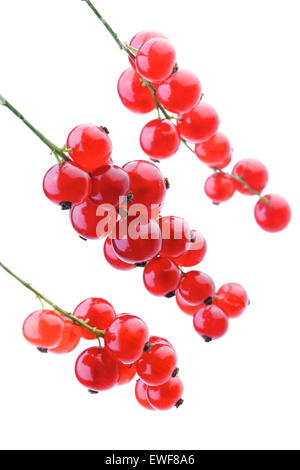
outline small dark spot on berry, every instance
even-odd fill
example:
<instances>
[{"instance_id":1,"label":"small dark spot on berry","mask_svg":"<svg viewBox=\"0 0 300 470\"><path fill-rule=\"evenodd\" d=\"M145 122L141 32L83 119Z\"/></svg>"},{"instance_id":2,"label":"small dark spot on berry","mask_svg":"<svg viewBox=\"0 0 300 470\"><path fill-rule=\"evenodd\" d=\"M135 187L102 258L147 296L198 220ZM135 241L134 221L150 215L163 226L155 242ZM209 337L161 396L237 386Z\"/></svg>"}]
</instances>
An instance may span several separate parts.
<instances>
[{"instance_id":1,"label":"small dark spot on berry","mask_svg":"<svg viewBox=\"0 0 300 470\"><path fill-rule=\"evenodd\" d=\"M87 241L87 239L80 235L79 234L79 238L83 240L83 241Z\"/></svg>"},{"instance_id":2,"label":"small dark spot on berry","mask_svg":"<svg viewBox=\"0 0 300 470\"><path fill-rule=\"evenodd\" d=\"M150 158L151 161L155 163L160 163L160 160Z\"/></svg>"},{"instance_id":3,"label":"small dark spot on berry","mask_svg":"<svg viewBox=\"0 0 300 470\"><path fill-rule=\"evenodd\" d=\"M170 189L171 185L170 186L170 182L168 178L166 178L164 179L165 185L165 186L167 190Z\"/></svg>"},{"instance_id":4,"label":"small dark spot on berry","mask_svg":"<svg viewBox=\"0 0 300 470\"><path fill-rule=\"evenodd\" d=\"M190 239L191 243L195 243L196 241L195 233L192 231L191 232Z\"/></svg>"},{"instance_id":5,"label":"small dark spot on berry","mask_svg":"<svg viewBox=\"0 0 300 470\"><path fill-rule=\"evenodd\" d=\"M61 210L70 210L72 206L72 203L69 201L63 201L58 204L61 206Z\"/></svg>"},{"instance_id":6,"label":"small dark spot on berry","mask_svg":"<svg viewBox=\"0 0 300 470\"><path fill-rule=\"evenodd\" d=\"M218 202L213 201L212 204L216 206L219 206L221 204Z\"/></svg>"},{"instance_id":7,"label":"small dark spot on berry","mask_svg":"<svg viewBox=\"0 0 300 470\"><path fill-rule=\"evenodd\" d=\"M208 297L206 300L205 298L204 304L208 306L211 305L212 305L213 301L213 297L209 296L211 297Z\"/></svg>"},{"instance_id":8,"label":"small dark spot on berry","mask_svg":"<svg viewBox=\"0 0 300 470\"><path fill-rule=\"evenodd\" d=\"M141 262L139 263L135 263L135 266L138 267L144 268L147 264L147 262Z\"/></svg>"},{"instance_id":9,"label":"small dark spot on berry","mask_svg":"<svg viewBox=\"0 0 300 470\"><path fill-rule=\"evenodd\" d=\"M177 62L176 62L172 72L172 74L174 74L179 70L179 66Z\"/></svg>"},{"instance_id":10,"label":"small dark spot on berry","mask_svg":"<svg viewBox=\"0 0 300 470\"><path fill-rule=\"evenodd\" d=\"M48 353L48 349L44 348L37 348L37 350L41 353L46 354L44 353Z\"/></svg>"},{"instance_id":11,"label":"small dark spot on berry","mask_svg":"<svg viewBox=\"0 0 300 470\"><path fill-rule=\"evenodd\" d=\"M108 127L100 126L100 130L101 129L108 135L109 134L109 130L106 128Z\"/></svg>"},{"instance_id":12,"label":"small dark spot on berry","mask_svg":"<svg viewBox=\"0 0 300 470\"><path fill-rule=\"evenodd\" d=\"M207 343L211 342L212 340L213 339L207 336L202 336L203 340Z\"/></svg>"},{"instance_id":13,"label":"small dark spot on berry","mask_svg":"<svg viewBox=\"0 0 300 470\"><path fill-rule=\"evenodd\" d=\"M184 402L185 401L181 398L182 399L179 399L175 405L176 408L178 409Z\"/></svg>"},{"instance_id":14,"label":"small dark spot on berry","mask_svg":"<svg viewBox=\"0 0 300 470\"><path fill-rule=\"evenodd\" d=\"M99 393L100 392L90 389L88 389L88 392L93 395L95 395Z\"/></svg>"},{"instance_id":15,"label":"small dark spot on berry","mask_svg":"<svg viewBox=\"0 0 300 470\"><path fill-rule=\"evenodd\" d=\"M148 352L151 348L151 344L149 341L145 344L144 348L144 352Z\"/></svg>"},{"instance_id":16,"label":"small dark spot on berry","mask_svg":"<svg viewBox=\"0 0 300 470\"><path fill-rule=\"evenodd\" d=\"M175 291L173 291L165 295L166 298L171 298L175 296L176 295Z\"/></svg>"},{"instance_id":17,"label":"small dark spot on berry","mask_svg":"<svg viewBox=\"0 0 300 470\"><path fill-rule=\"evenodd\" d=\"M175 368L172 374L172 376L173 378L177 376L179 372L179 368Z\"/></svg>"}]
</instances>

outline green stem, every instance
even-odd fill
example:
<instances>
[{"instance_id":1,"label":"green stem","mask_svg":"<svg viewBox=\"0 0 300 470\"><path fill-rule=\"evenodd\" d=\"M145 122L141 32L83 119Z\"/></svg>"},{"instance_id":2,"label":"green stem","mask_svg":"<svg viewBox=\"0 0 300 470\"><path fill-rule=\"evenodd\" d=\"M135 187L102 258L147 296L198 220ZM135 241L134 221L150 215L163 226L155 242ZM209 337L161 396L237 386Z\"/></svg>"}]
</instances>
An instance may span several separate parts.
<instances>
[{"instance_id":1,"label":"green stem","mask_svg":"<svg viewBox=\"0 0 300 470\"><path fill-rule=\"evenodd\" d=\"M224 171L218 167L216 166L213 167L214 171L218 172L235 180L242 184L244 188L249 190L250 191L254 194L258 196L264 203L268 204L269 200L262 196L261 197L261 193L257 191L247 184L243 179L243 178L237 175L234 175L230 173Z\"/></svg>"},{"instance_id":2,"label":"green stem","mask_svg":"<svg viewBox=\"0 0 300 470\"><path fill-rule=\"evenodd\" d=\"M59 160L57 157L58 156L64 161L68 161L69 159L59 147L58 147L48 139L29 122L24 116L1 95L0 96L0 104L4 106L8 109L26 125L44 144L51 150L55 157Z\"/></svg>"},{"instance_id":3,"label":"green stem","mask_svg":"<svg viewBox=\"0 0 300 470\"><path fill-rule=\"evenodd\" d=\"M86 329L90 332L94 334L96 338L100 337L104 337L106 331L102 330L99 330L90 326L84 321L79 319L72 314L66 311L58 306L53 302L47 298L42 294L31 286L30 284L26 282L14 273L6 266L0 261L0 266L9 274L14 278L20 283L32 292L40 299L44 300L48 305L52 306L54 310L60 313L64 316L70 319L74 323Z\"/></svg>"}]
</instances>

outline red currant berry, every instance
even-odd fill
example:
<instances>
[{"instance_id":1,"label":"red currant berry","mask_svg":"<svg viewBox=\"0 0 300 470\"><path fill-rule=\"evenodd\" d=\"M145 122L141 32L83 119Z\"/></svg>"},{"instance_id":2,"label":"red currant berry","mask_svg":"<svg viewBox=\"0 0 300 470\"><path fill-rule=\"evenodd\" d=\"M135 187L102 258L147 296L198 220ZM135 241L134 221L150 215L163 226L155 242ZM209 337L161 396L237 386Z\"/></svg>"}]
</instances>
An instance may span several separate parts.
<instances>
[{"instance_id":1,"label":"red currant berry","mask_svg":"<svg viewBox=\"0 0 300 470\"><path fill-rule=\"evenodd\" d=\"M234 167L231 174L241 177L245 183L247 183L251 188L260 193L264 189L267 184L268 180L268 172L264 164L258 160L252 159L245 159L238 162ZM243 194L248 195L254 195L254 193L248 189L243 186L243 184L236 181L236 186L237 190Z\"/></svg>"},{"instance_id":2,"label":"red currant berry","mask_svg":"<svg viewBox=\"0 0 300 470\"><path fill-rule=\"evenodd\" d=\"M138 32L131 40L129 45L133 48L139 50L144 43L150 39L157 38L169 39L166 36L161 33L157 31L151 30L143 30L145 31ZM135 63L129 56L129 60L134 69L135 69ZM133 55L136 55L135 51L131 51Z\"/></svg>"},{"instance_id":3,"label":"red currant berry","mask_svg":"<svg viewBox=\"0 0 300 470\"><path fill-rule=\"evenodd\" d=\"M236 189L235 181L231 177L218 172L213 174L206 180L204 189L206 194L213 202L218 203L224 202L230 199L233 195Z\"/></svg>"},{"instance_id":4,"label":"red currant berry","mask_svg":"<svg viewBox=\"0 0 300 470\"><path fill-rule=\"evenodd\" d=\"M39 348L47 349L49 348L58 346L62 338L64 327L64 322L60 315L54 311L48 310L37 310L29 315L25 320L23 324L23 334L26 340L33 345Z\"/></svg>"},{"instance_id":5,"label":"red currant berry","mask_svg":"<svg viewBox=\"0 0 300 470\"><path fill-rule=\"evenodd\" d=\"M117 256L122 260L128 263L139 263L148 261L156 256L160 252L162 244L160 228L157 222L151 219L144 219L142 220L138 217L127 217L118 221L116 228L116 237L112 239L112 246Z\"/></svg>"},{"instance_id":6,"label":"red currant berry","mask_svg":"<svg viewBox=\"0 0 300 470\"><path fill-rule=\"evenodd\" d=\"M123 261L117 256L112 246L112 242L111 238L107 237L104 244L104 255L108 263L113 267L120 270L131 270L135 268L135 264L130 264Z\"/></svg>"},{"instance_id":7,"label":"red currant berry","mask_svg":"<svg viewBox=\"0 0 300 470\"><path fill-rule=\"evenodd\" d=\"M79 234L81 236L87 239L100 239L111 234L114 229L118 215L114 207L107 205L100 205L93 203L90 199L81 204L73 206L70 212L70 219L73 227Z\"/></svg>"},{"instance_id":8,"label":"red currant berry","mask_svg":"<svg viewBox=\"0 0 300 470\"><path fill-rule=\"evenodd\" d=\"M160 204L163 202L166 195L166 187L165 180L161 172L157 166L150 162L139 160L135 160L124 165L123 168L128 174L130 178L130 189L133 195L132 202L134 204L142 204L148 208L155 204Z\"/></svg>"},{"instance_id":9,"label":"red currant berry","mask_svg":"<svg viewBox=\"0 0 300 470\"><path fill-rule=\"evenodd\" d=\"M88 325L94 328L101 330L106 330L116 317L115 311L112 305L104 299L100 298L88 298L80 303L75 309L73 314L77 318L84 321L89 320ZM92 340L95 339L94 334L90 332L86 329L84 327L80 327L80 332L82 337L88 340Z\"/></svg>"},{"instance_id":10,"label":"red currant berry","mask_svg":"<svg viewBox=\"0 0 300 470\"><path fill-rule=\"evenodd\" d=\"M162 344L167 345L173 348L173 347L169 341L164 338L155 336L151 336L149 339L150 344L153 345L158 344Z\"/></svg>"},{"instance_id":11,"label":"red currant berry","mask_svg":"<svg viewBox=\"0 0 300 470\"><path fill-rule=\"evenodd\" d=\"M148 386L140 379L136 382L135 391L135 395L138 402L145 408L149 410L154 410L154 409L150 404L147 397L147 392Z\"/></svg>"},{"instance_id":12,"label":"red currant berry","mask_svg":"<svg viewBox=\"0 0 300 470\"><path fill-rule=\"evenodd\" d=\"M212 137L217 132L219 124L219 118L216 112L213 107L205 103L201 102L201 103L187 113L183 114L177 124L181 136L188 140L188 141L197 143L202 142Z\"/></svg>"},{"instance_id":13,"label":"red currant berry","mask_svg":"<svg viewBox=\"0 0 300 470\"><path fill-rule=\"evenodd\" d=\"M124 385L129 383L132 381L136 374L136 368L135 364L123 364L119 362L118 365L119 372L119 376L118 385Z\"/></svg>"},{"instance_id":14,"label":"red currant berry","mask_svg":"<svg viewBox=\"0 0 300 470\"><path fill-rule=\"evenodd\" d=\"M112 152L112 144L108 136L107 132L99 127L89 124L82 124L73 129L70 133L67 139L67 148L72 150L69 154L70 158L80 166L80 167L88 172L92 172L99 167L106 164Z\"/></svg>"},{"instance_id":15,"label":"red currant berry","mask_svg":"<svg viewBox=\"0 0 300 470\"><path fill-rule=\"evenodd\" d=\"M189 246L188 250L182 255L173 259L174 262L179 266L189 267L194 266L200 263L203 259L206 253L207 247L206 241L204 237L196 230L191 230L192 237L192 241Z\"/></svg>"},{"instance_id":16,"label":"red currant berry","mask_svg":"<svg viewBox=\"0 0 300 470\"><path fill-rule=\"evenodd\" d=\"M74 350L77 346L80 340L81 335L80 334L80 328L72 323L69 319L64 319L64 326L62 336L57 346L48 350L52 353L59 354L63 354L68 353Z\"/></svg>"},{"instance_id":17,"label":"red currant berry","mask_svg":"<svg viewBox=\"0 0 300 470\"><path fill-rule=\"evenodd\" d=\"M105 344L108 349L115 359L122 363L129 364L136 362L141 356L149 337L149 333L148 328L144 321L138 317L127 314L119 315L108 328L104 338Z\"/></svg>"},{"instance_id":18,"label":"red currant berry","mask_svg":"<svg viewBox=\"0 0 300 470\"><path fill-rule=\"evenodd\" d=\"M179 288L179 292L182 299L189 304L194 305L199 305L204 302L208 298L214 296L216 291L214 282L210 276L202 272L198 271L190 271L183 276Z\"/></svg>"},{"instance_id":19,"label":"red currant berry","mask_svg":"<svg viewBox=\"0 0 300 470\"><path fill-rule=\"evenodd\" d=\"M142 130L140 136L140 144L144 152L150 157L158 159L165 159L170 157L176 153L180 145L180 135L176 126L170 120L164 119L155 119L146 124Z\"/></svg>"},{"instance_id":20,"label":"red currant berry","mask_svg":"<svg viewBox=\"0 0 300 470\"><path fill-rule=\"evenodd\" d=\"M179 377L174 377L167 382L162 385L158 386L148 386L147 391L147 397L150 404L153 408L160 410L167 410L173 408L174 406L179 407L183 403L182 396L184 388L182 382Z\"/></svg>"},{"instance_id":21,"label":"red currant berry","mask_svg":"<svg viewBox=\"0 0 300 470\"><path fill-rule=\"evenodd\" d=\"M125 170L115 165L105 165L92 172L92 188L90 198L94 203L101 204L109 204L117 208L129 191L130 187L130 181L129 176Z\"/></svg>"},{"instance_id":22,"label":"red currant berry","mask_svg":"<svg viewBox=\"0 0 300 470\"><path fill-rule=\"evenodd\" d=\"M114 360L105 348L91 347L82 352L77 359L75 366L75 373L77 378L80 383L89 389L95 391L101 391L109 389L113 387L117 384L119 377L118 363Z\"/></svg>"},{"instance_id":23,"label":"red currant berry","mask_svg":"<svg viewBox=\"0 0 300 470\"><path fill-rule=\"evenodd\" d=\"M189 315L193 315L192 316L199 310L200 306L201 305L192 305L183 300L179 291L178 289L176 292L176 300L177 304L181 311Z\"/></svg>"},{"instance_id":24,"label":"red currant berry","mask_svg":"<svg viewBox=\"0 0 300 470\"><path fill-rule=\"evenodd\" d=\"M197 105L201 97L201 85L197 76L191 72L187 70L180 69L157 87L157 97L160 103L169 111L173 113L180 114L188 112Z\"/></svg>"},{"instance_id":25,"label":"red currant berry","mask_svg":"<svg viewBox=\"0 0 300 470\"><path fill-rule=\"evenodd\" d=\"M179 217L173 216L166 216L159 219L159 224L161 229L162 237L162 246L160 254L161 256L173 258L180 256L185 253L191 241L191 230L187 222L183 219Z\"/></svg>"},{"instance_id":26,"label":"red currant berry","mask_svg":"<svg viewBox=\"0 0 300 470\"><path fill-rule=\"evenodd\" d=\"M169 258L160 257L151 260L147 265L144 270L143 276L144 284L148 291L152 294L158 296L170 296L170 294L174 293L178 287L181 279L181 272L177 265Z\"/></svg>"},{"instance_id":27,"label":"red currant berry","mask_svg":"<svg viewBox=\"0 0 300 470\"><path fill-rule=\"evenodd\" d=\"M207 140L203 142L196 144L195 148L195 152L198 158L203 162L212 167L214 166L223 167L224 163L228 164L231 160L231 151L232 153L230 142L224 134L218 132L214 136Z\"/></svg>"},{"instance_id":28,"label":"red currant berry","mask_svg":"<svg viewBox=\"0 0 300 470\"><path fill-rule=\"evenodd\" d=\"M176 60L176 53L174 48L168 40L160 38L154 38L145 42L141 47L136 55L135 63L137 72L145 79L151 82L159 82L164 80L170 76L174 68Z\"/></svg>"},{"instance_id":29,"label":"red currant berry","mask_svg":"<svg viewBox=\"0 0 300 470\"><path fill-rule=\"evenodd\" d=\"M152 111L156 106L155 102L151 93L147 86L142 86L142 82L140 76L131 68L129 68L123 72L119 79L117 88L119 96L124 106L132 112L144 114Z\"/></svg>"},{"instance_id":30,"label":"red currant berry","mask_svg":"<svg viewBox=\"0 0 300 470\"><path fill-rule=\"evenodd\" d=\"M278 195L274 194L264 195L264 199L268 200L267 204L262 198L257 202L255 208L255 212L254 212L256 221L261 228L269 232L277 232L282 230L287 227L290 221L291 217L291 210L289 205L287 201L282 197Z\"/></svg>"},{"instance_id":31,"label":"red currant berry","mask_svg":"<svg viewBox=\"0 0 300 470\"><path fill-rule=\"evenodd\" d=\"M247 293L244 288L240 285L236 283L226 283L218 290L216 294L216 298L213 302L213 304L220 308L229 318L235 318L241 315L245 309L248 304L248 297Z\"/></svg>"},{"instance_id":32,"label":"red currant berry","mask_svg":"<svg viewBox=\"0 0 300 470\"><path fill-rule=\"evenodd\" d=\"M226 332L228 328L228 319L224 312L218 307L214 305L204 305L199 308L198 312L194 316L194 327L198 334L200 335L208 342L214 339L217 339L223 336Z\"/></svg>"},{"instance_id":33,"label":"red currant berry","mask_svg":"<svg viewBox=\"0 0 300 470\"><path fill-rule=\"evenodd\" d=\"M65 163L57 164L48 170L44 177L43 184L43 189L46 196L49 200L56 204L60 204L62 208L85 201L88 197L91 191L91 176L71 162L63 162Z\"/></svg>"},{"instance_id":34,"label":"red currant berry","mask_svg":"<svg viewBox=\"0 0 300 470\"><path fill-rule=\"evenodd\" d=\"M136 363L136 368L138 376L148 385L161 385L170 379L176 367L177 361L177 355L173 348L167 345L161 344L153 344L149 350L144 352L140 358Z\"/></svg>"}]
</instances>

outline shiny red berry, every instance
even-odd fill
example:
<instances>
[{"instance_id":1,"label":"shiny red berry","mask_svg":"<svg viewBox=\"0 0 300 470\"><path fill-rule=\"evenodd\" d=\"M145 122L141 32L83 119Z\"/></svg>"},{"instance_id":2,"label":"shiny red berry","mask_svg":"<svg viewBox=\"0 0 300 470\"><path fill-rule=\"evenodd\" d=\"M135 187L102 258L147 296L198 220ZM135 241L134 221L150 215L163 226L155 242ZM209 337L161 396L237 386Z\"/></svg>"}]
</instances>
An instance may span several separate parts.
<instances>
[{"instance_id":1,"label":"shiny red berry","mask_svg":"<svg viewBox=\"0 0 300 470\"><path fill-rule=\"evenodd\" d=\"M182 298L180 293L178 289L176 292L176 300L177 304L181 311L189 315L193 315L192 316L199 310L200 306L201 305L192 305L187 302Z\"/></svg>"},{"instance_id":2,"label":"shiny red berry","mask_svg":"<svg viewBox=\"0 0 300 470\"><path fill-rule=\"evenodd\" d=\"M268 172L264 164L258 160L252 159L245 159L238 162L234 167L231 174L241 177L245 183L247 183L251 188L260 193L264 189L267 184L268 180ZM248 189L243 186L243 184L236 181L236 186L237 190L243 194L248 195L254 195L254 193Z\"/></svg>"},{"instance_id":3,"label":"shiny red berry","mask_svg":"<svg viewBox=\"0 0 300 470\"><path fill-rule=\"evenodd\" d=\"M125 170L115 165L105 165L92 172L92 187L90 196L90 200L98 204L109 204L117 208L123 202L125 197L128 193L130 188L130 181L129 176Z\"/></svg>"},{"instance_id":4,"label":"shiny red berry","mask_svg":"<svg viewBox=\"0 0 300 470\"><path fill-rule=\"evenodd\" d=\"M210 167L217 166L220 168L224 168L224 164L227 165L231 162L231 154L232 152L230 143L228 139L223 133L217 132L214 136L207 140L203 142L196 144L195 149L195 153L200 160L205 163Z\"/></svg>"},{"instance_id":5,"label":"shiny red berry","mask_svg":"<svg viewBox=\"0 0 300 470\"><path fill-rule=\"evenodd\" d=\"M200 335L208 342L211 340L217 339L223 336L226 332L228 328L228 319L224 312L220 308L215 305L204 305L199 308L198 312L194 316L194 327L198 334Z\"/></svg>"},{"instance_id":6,"label":"shiny red berry","mask_svg":"<svg viewBox=\"0 0 300 470\"><path fill-rule=\"evenodd\" d=\"M173 408L174 406L179 407L183 403L182 396L184 390L182 382L179 377L174 377L167 382L162 385L158 386L148 386L147 391L147 397L150 404L153 408L159 410L167 410Z\"/></svg>"},{"instance_id":7,"label":"shiny red berry","mask_svg":"<svg viewBox=\"0 0 300 470\"><path fill-rule=\"evenodd\" d=\"M60 164L55 165L48 170L44 177L43 184L43 189L46 196L49 200L56 204L60 204L63 209L66 204L70 207L73 204L81 203L89 197L91 190L91 176L71 162L65 162Z\"/></svg>"},{"instance_id":8,"label":"shiny red berry","mask_svg":"<svg viewBox=\"0 0 300 470\"><path fill-rule=\"evenodd\" d=\"M164 344L169 346L173 348L172 344L167 340L164 338L155 336L151 336L149 339L149 343L152 345L157 344Z\"/></svg>"},{"instance_id":9,"label":"shiny red berry","mask_svg":"<svg viewBox=\"0 0 300 470\"><path fill-rule=\"evenodd\" d=\"M157 38L169 39L165 36L165 35L157 31L153 30L145 30L138 32L131 40L129 44L132 48L139 50L144 43L150 39ZM135 63L129 56L129 60L133 68L135 69ZM135 57L136 53L136 52L131 50L131 52Z\"/></svg>"},{"instance_id":10,"label":"shiny red berry","mask_svg":"<svg viewBox=\"0 0 300 470\"><path fill-rule=\"evenodd\" d=\"M168 258L163 257L159 257L151 260L146 266L144 270L143 276L144 284L148 291L152 294L158 296L169 296L175 292L179 285L181 278L181 272L175 262Z\"/></svg>"},{"instance_id":11,"label":"shiny red berry","mask_svg":"<svg viewBox=\"0 0 300 470\"><path fill-rule=\"evenodd\" d=\"M125 364L118 362L118 368L119 374L118 385L125 385L131 382L136 375L136 368L135 364Z\"/></svg>"},{"instance_id":12,"label":"shiny red berry","mask_svg":"<svg viewBox=\"0 0 300 470\"><path fill-rule=\"evenodd\" d=\"M245 309L248 304L248 296L246 290L239 284L230 282L225 284L218 290L216 294L216 298L212 303L217 306L230 318L235 318L241 315Z\"/></svg>"},{"instance_id":13,"label":"shiny red berry","mask_svg":"<svg viewBox=\"0 0 300 470\"><path fill-rule=\"evenodd\" d=\"M101 330L106 330L114 320L117 316L113 307L109 302L104 299L100 298L88 298L80 303L75 309L73 314L77 318L81 320L85 321L89 320L88 325L94 328ZM86 339L91 340L95 339L94 335L86 329L80 326L80 332L82 337Z\"/></svg>"},{"instance_id":14,"label":"shiny red berry","mask_svg":"<svg viewBox=\"0 0 300 470\"><path fill-rule=\"evenodd\" d=\"M201 233L195 230L191 230L191 237L192 241L189 245L187 251L180 256L172 259L178 266L189 267L195 266L201 262L206 254L207 246L205 238L203 237Z\"/></svg>"},{"instance_id":15,"label":"shiny red berry","mask_svg":"<svg viewBox=\"0 0 300 470\"><path fill-rule=\"evenodd\" d=\"M160 252L162 244L161 233L158 223L155 220L136 217L121 218L117 223L115 236L112 240L112 246L117 256L122 260L128 263L139 263L148 261L156 256Z\"/></svg>"},{"instance_id":16,"label":"shiny red berry","mask_svg":"<svg viewBox=\"0 0 300 470\"><path fill-rule=\"evenodd\" d=\"M161 105L169 111L173 113L180 114L188 112L197 105L201 97L201 85L197 76L193 73L187 70L179 69L176 73L172 74L169 78L159 85L157 89L157 97Z\"/></svg>"},{"instance_id":17,"label":"shiny red berry","mask_svg":"<svg viewBox=\"0 0 300 470\"><path fill-rule=\"evenodd\" d=\"M235 181L229 176L225 175L221 173L217 172L208 177L205 183L204 189L206 194L213 202L218 203L224 202L230 199L233 195L235 193L236 187Z\"/></svg>"},{"instance_id":18,"label":"shiny red berry","mask_svg":"<svg viewBox=\"0 0 300 470\"><path fill-rule=\"evenodd\" d=\"M176 59L176 53L174 48L168 40L160 38L153 38L145 42L141 47L136 55L135 64L137 72L146 80L152 82L159 82L164 80L171 75L175 65Z\"/></svg>"},{"instance_id":19,"label":"shiny red berry","mask_svg":"<svg viewBox=\"0 0 300 470\"><path fill-rule=\"evenodd\" d=\"M146 124L142 130L140 136L140 144L143 151L152 158L157 159L165 159L170 157L176 153L179 148L181 140L179 132L175 124L173 124L170 120L164 119L155 119Z\"/></svg>"},{"instance_id":20,"label":"shiny red berry","mask_svg":"<svg viewBox=\"0 0 300 470\"><path fill-rule=\"evenodd\" d=\"M202 272L193 270L187 273L183 276L179 288L179 292L183 300L188 303L192 305L199 305L204 302L208 298L214 296L216 291L214 282L210 276Z\"/></svg>"},{"instance_id":21,"label":"shiny red berry","mask_svg":"<svg viewBox=\"0 0 300 470\"><path fill-rule=\"evenodd\" d=\"M179 217L175 216L166 216L159 219L159 224L161 229L162 237L162 247L160 252L160 256L174 258L180 256L186 252L189 245L191 241L191 230L188 223L183 219Z\"/></svg>"},{"instance_id":22,"label":"shiny red berry","mask_svg":"<svg viewBox=\"0 0 300 470\"><path fill-rule=\"evenodd\" d=\"M115 359L122 363L129 364L136 362L141 356L149 337L149 333L148 328L144 321L138 317L127 314L119 315L108 328L105 335L104 339L106 347Z\"/></svg>"},{"instance_id":23,"label":"shiny red berry","mask_svg":"<svg viewBox=\"0 0 300 470\"><path fill-rule=\"evenodd\" d=\"M118 215L114 207L109 205L108 206L95 204L90 199L78 205L73 206L70 212L70 219L73 227L83 238L90 239L100 239L111 234L114 229Z\"/></svg>"},{"instance_id":24,"label":"shiny red berry","mask_svg":"<svg viewBox=\"0 0 300 470\"><path fill-rule=\"evenodd\" d=\"M177 123L179 131L182 137L183 137L189 141L197 143L202 142L212 137L217 132L219 124L219 118L216 112L213 107L208 104L202 102L187 113L180 115L181 119Z\"/></svg>"},{"instance_id":25,"label":"shiny red berry","mask_svg":"<svg viewBox=\"0 0 300 470\"><path fill-rule=\"evenodd\" d=\"M99 127L89 124L83 124L74 128L70 133L67 139L67 148L72 150L69 154L70 158L80 166L80 167L88 172L92 172L99 167L105 165L109 159L112 151L112 144L108 136L107 132Z\"/></svg>"},{"instance_id":26,"label":"shiny red berry","mask_svg":"<svg viewBox=\"0 0 300 470\"><path fill-rule=\"evenodd\" d=\"M112 242L111 238L107 237L105 241L103 251L104 249L104 255L108 263L113 267L117 269L126 271L127 270L131 270L135 268L135 264L133 264L127 263L121 260L116 254L112 246Z\"/></svg>"},{"instance_id":27,"label":"shiny red berry","mask_svg":"<svg viewBox=\"0 0 300 470\"><path fill-rule=\"evenodd\" d=\"M53 348L49 348L49 352L57 354L63 354L68 353L74 350L77 346L79 342L81 337L80 332L80 327L73 325L72 321L64 317L64 326L62 336L57 346Z\"/></svg>"},{"instance_id":28,"label":"shiny red berry","mask_svg":"<svg viewBox=\"0 0 300 470\"><path fill-rule=\"evenodd\" d=\"M177 355L173 348L165 344L153 344L149 350L145 351L136 363L136 368L138 376L148 385L161 385L169 380L176 369L177 361Z\"/></svg>"},{"instance_id":29,"label":"shiny red berry","mask_svg":"<svg viewBox=\"0 0 300 470\"><path fill-rule=\"evenodd\" d=\"M287 201L282 197L278 195L274 194L270 194L262 196L269 202L267 204L263 199L259 199L259 200L256 204L254 213L256 221L261 228L269 232L277 232L282 230L287 227L290 221L291 217L291 210L289 205Z\"/></svg>"},{"instance_id":30,"label":"shiny red berry","mask_svg":"<svg viewBox=\"0 0 300 470\"><path fill-rule=\"evenodd\" d=\"M135 160L124 165L123 168L128 174L130 178L130 190L133 195L132 200L132 204L142 204L148 208L153 204L158 204L159 205L164 201L166 194L166 185L165 180L161 172L157 166L150 162L142 160Z\"/></svg>"},{"instance_id":31,"label":"shiny red berry","mask_svg":"<svg viewBox=\"0 0 300 470\"><path fill-rule=\"evenodd\" d=\"M109 389L113 387L117 384L119 377L119 371L117 362L110 355L106 348L92 347L82 352L77 359L75 366L75 373L77 378L80 383L89 389L95 391L101 391Z\"/></svg>"},{"instance_id":32,"label":"shiny red berry","mask_svg":"<svg viewBox=\"0 0 300 470\"><path fill-rule=\"evenodd\" d=\"M25 320L23 324L23 334L26 340L33 345L39 348L47 349L49 348L58 346L62 338L64 327L64 322L61 316L54 311L48 310L37 310L29 315Z\"/></svg>"},{"instance_id":33,"label":"shiny red berry","mask_svg":"<svg viewBox=\"0 0 300 470\"><path fill-rule=\"evenodd\" d=\"M147 393L148 385L144 383L140 378L136 383L135 390L135 394L136 398L140 405L149 410L154 410L154 409L150 404L147 397Z\"/></svg>"},{"instance_id":34,"label":"shiny red berry","mask_svg":"<svg viewBox=\"0 0 300 470\"><path fill-rule=\"evenodd\" d=\"M117 88L119 96L124 106L132 112L144 114L152 111L156 106L154 99L148 87L142 85L141 77L131 68L129 68L123 72L119 79Z\"/></svg>"}]
</instances>

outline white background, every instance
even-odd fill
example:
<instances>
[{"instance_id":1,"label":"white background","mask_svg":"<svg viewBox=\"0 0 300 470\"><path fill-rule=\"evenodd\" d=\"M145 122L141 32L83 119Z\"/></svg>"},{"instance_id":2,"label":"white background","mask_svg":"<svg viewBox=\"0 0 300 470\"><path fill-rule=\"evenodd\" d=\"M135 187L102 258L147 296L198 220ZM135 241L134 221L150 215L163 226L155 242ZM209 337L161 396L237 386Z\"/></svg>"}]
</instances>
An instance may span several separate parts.
<instances>
[{"instance_id":1,"label":"white background","mask_svg":"<svg viewBox=\"0 0 300 470\"><path fill-rule=\"evenodd\" d=\"M1 382L0 420L2 448L15 449L299 449L300 393L299 370L299 182L299 2L295 0L212 0L131 2L94 0L123 40L128 40L140 29L162 30L176 46L180 66L191 69L199 75L207 101L215 106L221 117L221 130L228 135L234 148L234 161L246 157L262 159L271 171L268 191L282 194L292 203L293 221L285 232L273 235L262 231L254 222L253 209L256 198L237 195L229 202L216 208L204 195L202 186L210 171L183 147L174 158L161 164L161 169L172 183L163 213L183 216L208 239L208 252L201 269L213 276L218 286L232 280L247 287L252 304L244 315L231 323L228 334L221 340L205 345L193 329L191 318L178 311L175 301L152 297L143 287L141 270L127 273L115 271L103 261L101 242L82 242L73 231L65 214L44 197L41 187L42 178L48 167L55 163L46 147L4 108L0 107L1 203L1 259L65 309L72 309L82 300L91 296L103 297L112 302L117 311L141 315L148 323L152 333L167 337L177 349L182 379L185 384L184 407L168 412L146 412L134 399L134 383L92 397L76 382L73 369L76 357L86 344L68 356L41 355L22 338L22 319L40 306L33 295L1 271L1 326L0 330ZM140 128L153 116L136 116L121 106L116 91L117 78L128 65L126 57L84 3L79 0L18 0L11 2L0 0L1 83L0 92L25 114L28 119L59 145L63 144L69 131L78 123L89 122L107 126L114 146L113 157L117 164L144 157L138 143Z\"/></svg>"}]
</instances>

